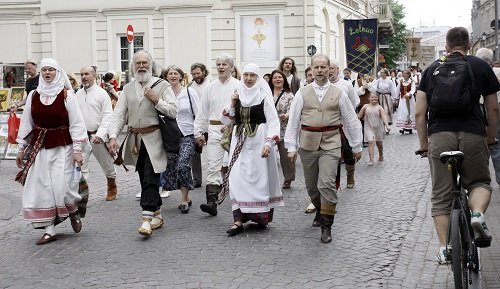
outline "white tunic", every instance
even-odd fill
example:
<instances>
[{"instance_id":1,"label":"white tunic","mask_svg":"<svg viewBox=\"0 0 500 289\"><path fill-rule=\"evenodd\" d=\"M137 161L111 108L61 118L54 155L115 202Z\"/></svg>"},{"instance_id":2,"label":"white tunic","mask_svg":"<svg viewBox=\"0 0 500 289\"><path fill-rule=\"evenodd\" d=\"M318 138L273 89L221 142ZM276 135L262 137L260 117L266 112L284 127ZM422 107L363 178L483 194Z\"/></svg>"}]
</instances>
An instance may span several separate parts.
<instances>
[{"instance_id":1,"label":"white tunic","mask_svg":"<svg viewBox=\"0 0 500 289\"><path fill-rule=\"evenodd\" d=\"M236 78L230 77L223 83L218 79L212 82L203 90L203 94L201 98L201 109L199 109L194 126L194 137L200 137L203 133L208 132L209 120L220 120L220 117L224 108L230 105L231 97L238 88L239 86L239 82Z\"/></svg>"},{"instance_id":2,"label":"white tunic","mask_svg":"<svg viewBox=\"0 0 500 289\"><path fill-rule=\"evenodd\" d=\"M125 85L115 108L109 128L109 138L116 138L122 130L125 124L135 128L143 128L158 125L158 111L160 111L166 116L170 118L176 118L177 114L176 101L168 87L170 86L165 80L153 88L155 92L160 98L156 106L144 95L145 89L150 87L158 78L152 77L148 83L143 86L136 80ZM154 169L155 173L160 173L165 170L167 163L167 154L163 148L161 134L158 129L150 133L138 134L138 144L143 141ZM125 165L136 165L139 156L133 152L135 138L133 136L128 138L123 151L123 159Z\"/></svg>"},{"instance_id":3,"label":"white tunic","mask_svg":"<svg viewBox=\"0 0 500 289\"><path fill-rule=\"evenodd\" d=\"M338 78L332 85L341 89L346 92L346 93L350 100L354 110L357 108L360 102L359 96L356 92L351 82L341 78Z\"/></svg>"},{"instance_id":4,"label":"white tunic","mask_svg":"<svg viewBox=\"0 0 500 289\"><path fill-rule=\"evenodd\" d=\"M97 131L96 136L100 137L106 143L108 139L108 129L111 119L113 111L110 98L107 92L96 84L95 84L87 89L82 88L77 91L76 96L88 132L89 131Z\"/></svg>"}]
</instances>

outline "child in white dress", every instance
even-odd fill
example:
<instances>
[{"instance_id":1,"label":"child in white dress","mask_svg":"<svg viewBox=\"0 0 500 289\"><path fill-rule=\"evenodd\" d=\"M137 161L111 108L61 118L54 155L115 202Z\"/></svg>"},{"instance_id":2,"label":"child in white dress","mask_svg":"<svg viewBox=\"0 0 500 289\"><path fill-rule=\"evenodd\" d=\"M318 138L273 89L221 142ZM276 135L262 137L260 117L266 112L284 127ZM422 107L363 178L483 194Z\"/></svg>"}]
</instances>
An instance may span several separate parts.
<instances>
[{"instance_id":1,"label":"child in white dress","mask_svg":"<svg viewBox=\"0 0 500 289\"><path fill-rule=\"evenodd\" d=\"M370 96L370 103L363 106L358 114L358 118L364 120L364 139L368 142L368 146L369 158L368 166L372 166L374 163L374 147L376 143L379 154L379 161L383 161L383 145L384 133L389 133L389 128L387 115L384 109L378 102L378 96L373 93Z\"/></svg>"}]
</instances>

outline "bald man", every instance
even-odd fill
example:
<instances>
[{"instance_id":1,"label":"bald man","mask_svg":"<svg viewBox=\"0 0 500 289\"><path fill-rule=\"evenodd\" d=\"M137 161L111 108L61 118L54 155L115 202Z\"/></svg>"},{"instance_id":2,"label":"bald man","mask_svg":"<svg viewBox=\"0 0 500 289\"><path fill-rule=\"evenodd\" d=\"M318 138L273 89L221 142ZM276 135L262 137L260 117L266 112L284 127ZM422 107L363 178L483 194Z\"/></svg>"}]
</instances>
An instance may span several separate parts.
<instances>
[{"instance_id":1,"label":"bald man","mask_svg":"<svg viewBox=\"0 0 500 289\"><path fill-rule=\"evenodd\" d=\"M96 84L96 69L92 66L82 67L80 73L81 77L81 81L83 88L78 90L76 94L81 112L83 116L92 149L92 152L83 152L84 159L82 167L82 173L87 180L90 172L88 164L91 154L93 153L104 173L107 179L107 193L106 200L111 201L116 199L117 192L117 188L115 180L116 176L116 171L113 164L113 160L105 144L108 140L108 128L112 114L112 107L110 98L107 92Z\"/></svg>"}]
</instances>

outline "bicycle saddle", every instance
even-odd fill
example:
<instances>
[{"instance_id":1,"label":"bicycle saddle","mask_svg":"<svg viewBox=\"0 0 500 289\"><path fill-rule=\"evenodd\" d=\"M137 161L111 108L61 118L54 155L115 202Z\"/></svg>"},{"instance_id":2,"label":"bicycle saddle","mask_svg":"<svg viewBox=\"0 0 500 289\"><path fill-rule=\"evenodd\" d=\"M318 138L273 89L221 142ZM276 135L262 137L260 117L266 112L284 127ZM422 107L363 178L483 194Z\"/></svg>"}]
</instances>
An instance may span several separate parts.
<instances>
[{"instance_id":1,"label":"bicycle saddle","mask_svg":"<svg viewBox=\"0 0 500 289\"><path fill-rule=\"evenodd\" d=\"M453 158L457 160L458 161L462 161L464 157L464 153L460 151L445 151L447 152L442 152L440 155L440 161L444 164L446 164L449 160Z\"/></svg>"}]
</instances>

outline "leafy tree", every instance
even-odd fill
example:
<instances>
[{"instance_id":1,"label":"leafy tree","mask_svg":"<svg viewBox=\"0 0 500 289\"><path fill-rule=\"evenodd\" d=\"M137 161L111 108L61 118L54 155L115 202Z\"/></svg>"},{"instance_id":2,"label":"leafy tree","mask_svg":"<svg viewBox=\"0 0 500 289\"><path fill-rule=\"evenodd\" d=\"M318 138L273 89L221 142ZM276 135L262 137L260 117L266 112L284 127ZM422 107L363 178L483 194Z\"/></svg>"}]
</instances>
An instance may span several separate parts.
<instances>
[{"instance_id":1,"label":"leafy tree","mask_svg":"<svg viewBox=\"0 0 500 289\"><path fill-rule=\"evenodd\" d=\"M392 68L396 66L396 62L406 53L406 48L405 39L408 35L406 24L403 20L405 16L404 7L403 5L398 3L398 0L389 0L389 6L392 11L393 17L392 21L394 30L394 32L392 36L388 38L389 48L381 51L385 58L385 63L388 68Z\"/></svg>"}]
</instances>

